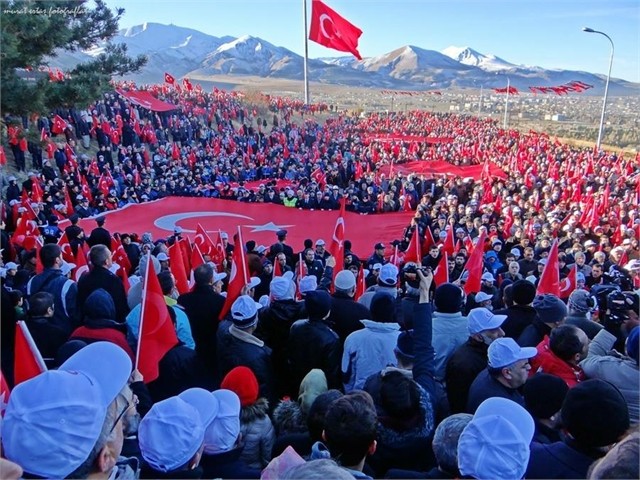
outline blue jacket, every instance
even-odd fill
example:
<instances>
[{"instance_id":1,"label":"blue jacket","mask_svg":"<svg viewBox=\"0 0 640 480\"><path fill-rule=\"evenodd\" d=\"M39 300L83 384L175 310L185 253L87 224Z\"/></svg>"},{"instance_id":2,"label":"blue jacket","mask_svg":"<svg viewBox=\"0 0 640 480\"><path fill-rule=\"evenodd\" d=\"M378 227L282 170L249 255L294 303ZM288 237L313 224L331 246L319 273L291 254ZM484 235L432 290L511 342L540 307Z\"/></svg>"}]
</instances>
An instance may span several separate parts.
<instances>
[{"instance_id":1,"label":"blue jacket","mask_svg":"<svg viewBox=\"0 0 640 480\"><path fill-rule=\"evenodd\" d=\"M190 324L187 316L181 307L176 306L172 307L176 315L176 333L178 338L184 345L192 350L195 350L195 343L193 339ZM141 308L141 304L137 304L131 311L126 318L126 322L128 326L129 333L137 340L140 322Z\"/></svg>"},{"instance_id":2,"label":"blue jacket","mask_svg":"<svg viewBox=\"0 0 640 480\"><path fill-rule=\"evenodd\" d=\"M467 341L469 334L467 317L463 316L460 312L456 313L442 313L437 311L433 313L433 324L432 343L435 354L435 376L440 382L444 379L446 372L446 366L449 359L457 349Z\"/></svg>"},{"instance_id":3,"label":"blue jacket","mask_svg":"<svg viewBox=\"0 0 640 480\"><path fill-rule=\"evenodd\" d=\"M381 323L370 320L359 320L366 328L351 333L345 340L342 359L342 371L344 375L344 384L345 392L362 389L368 377L380 371L390 365L397 365L394 351L400 331L400 325L396 323Z\"/></svg>"}]
</instances>

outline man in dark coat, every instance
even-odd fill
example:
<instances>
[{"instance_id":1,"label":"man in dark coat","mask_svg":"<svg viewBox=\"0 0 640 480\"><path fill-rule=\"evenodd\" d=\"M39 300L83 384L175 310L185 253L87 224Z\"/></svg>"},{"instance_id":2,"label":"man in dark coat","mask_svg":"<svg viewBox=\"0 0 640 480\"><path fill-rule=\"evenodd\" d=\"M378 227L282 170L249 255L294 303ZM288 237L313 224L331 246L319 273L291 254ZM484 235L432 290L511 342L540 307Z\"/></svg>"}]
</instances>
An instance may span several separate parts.
<instances>
[{"instance_id":1,"label":"man in dark coat","mask_svg":"<svg viewBox=\"0 0 640 480\"><path fill-rule=\"evenodd\" d=\"M271 359L271 349L265 345L263 341L253 335L257 327L258 321L258 310L263 307L247 295L241 295L233 304L231 308L231 322L224 322L220 324L217 339L218 372L222 379L229 371L238 366L245 366L251 369L255 374L259 384L259 395L266 398L274 405L277 398L274 391L275 381L274 372Z\"/></svg>"},{"instance_id":2,"label":"man in dark coat","mask_svg":"<svg viewBox=\"0 0 640 480\"><path fill-rule=\"evenodd\" d=\"M110 251L111 247L111 236L108 230L103 227L105 222L105 216L100 216L95 220L98 226L91 231L90 235L87 240L88 245L92 247L95 245L102 245L106 246Z\"/></svg>"},{"instance_id":3,"label":"man in dark coat","mask_svg":"<svg viewBox=\"0 0 640 480\"><path fill-rule=\"evenodd\" d=\"M519 280L511 285L511 297L514 305L494 312L497 315L506 315L506 319L501 327L504 332L506 337L517 339L525 328L532 324L537 317L537 312L532 306L536 293L536 288L532 283L526 280Z\"/></svg>"},{"instance_id":4,"label":"man in dark coat","mask_svg":"<svg viewBox=\"0 0 640 480\"><path fill-rule=\"evenodd\" d=\"M294 256L294 252L291 246L287 245L286 243L287 230L282 229L277 232L276 233L278 241L270 247L270 251L273 252L277 250L282 252L285 254L287 265L291 268L293 268L295 264ZM274 248L277 244L279 247Z\"/></svg>"},{"instance_id":5,"label":"man in dark coat","mask_svg":"<svg viewBox=\"0 0 640 480\"><path fill-rule=\"evenodd\" d=\"M299 320L292 325L289 336L288 346L290 366L292 374L292 389L297 391L303 378L311 369L318 368L323 371L327 379L328 387L338 389L342 387L341 361L342 357L342 343L337 333L329 326L328 321L333 301L327 292L320 290L307 292L305 299L305 306L309 317L308 320Z\"/></svg>"},{"instance_id":6,"label":"man in dark coat","mask_svg":"<svg viewBox=\"0 0 640 480\"><path fill-rule=\"evenodd\" d=\"M93 246L89 253L89 260L92 267L89 273L82 276L78 283L78 294L77 305L79 310L83 311L87 299L94 290L101 288L107 291L114 301L116 312L115 320L120 323L124 323L130 310L127 302L127 298L123 284L120 278L108 269L113 265L111 253L106 246L101 244Z\"/></svg>"},{"instance_id":7,"label":"man in dark coat","mask_svg":"<svg viewBox=\"0 0 640 480\"><path fill-rule=\"evenodd\" d=\"M629 427L629 416L627 404L620 391L607 382L598 379L584 381L568 391L560 413L564 428L568 434L564 441L548 444L532 443L530 456L525 478L587 478L587 472L594 461L604 456L611 446L620 440Z\"/></svg>"},{"instance_id":8,"label":"man in dark coat","mask_svg":"<svg viewBox=\"0 0 640 480\"><path fill-rule=\"evenodd\" d=\"M522 333L516 340L519 345L523 347L536 347L545 337L550 335L552 330L563 322L567 315L567 307L564 302L554 295L550 294L539 295L534 299L533 306L538 315L529 326L524 329Z\"/></svg>"},{"instance_id":9,"label":"man in dark coat","mask_svg":"<svg viewBox=\"0 0 640 480\"><path fill-rule=\"evenodd\" d=\"M270 284L270 292L271 300L269 306L260 310L258 327L255 335L264 341L267 346L272 349L272 361L277 377L277 386L278 396L286 395L297 395L298 391L292 392L288 391L289 370L287 345L290 329L295 321L306 318L306 311L303 302L298 302L294 299L295 291L295 285L291 279L291 273L287 272L282 276L273 278Z\"/></svg>"},{"instance_id":10,"label":"man in dark coat","mask_svg":"<svg viewBox=\"0 0 640 480\"><path fill-rule=\"evenodd\" d=\"M485 308L477 308L472 310L467 317L470 335L468 341L457 349L448 361L445 374L447 395L452 413L462 413L466 411L467 401L470 387L477 375L488 366L487 351L490 344L495 340L504 336L501 326L506 317L495 315Z\"/></svg>"},{"instance_id":11,"label":"man in dark coat","mask_svg":"<svg viewBox=\"0 0 640 480\"><path fill-rule=\"evenodd\" d=\"M69 335L65 330L51 322L54 312L54 296L47 292L40 292L30 296L28 315L26 324L40 353L45 360L54 358L60 346L66 342Z\"/></svg>"},{"instance_id":12,"label":"man in dark coat","mask_svg":"<svg viewBox=\"0 0 640 480\"><path fill-rule=\"evenodd\" d=\"M334 284L335 289L334 293L331 297L331 312L327 321L331 327L339 336L341 343L353 332L364 328L360 320L371 318L371 314L368 308L353 299L356 288L356 279L352 272L348 270L342 270L336 276Z\"/></svg>"},{"instance_id":13,"label":"man in dark coat","mask_svg":"<svg viewBox=\"0 0 640 480\"><path fill-rule=\"evenodd\" d=\"M531 366L528 361L538 353L534 347L521 348L512 338L500 338L492 342L488 349L488 368L480 372L470 387L467 405L467 413L474 414L479 405L487 399L493 397L502 397L524 406L524 398L518 390L526 383Z\"/></svg>"},{"instance_id":14,"label":"man in dark coat","mask_svg":"<svg viewBox=\"0 0 640 480\"><path fill-rule=\"evenodd\" d=\"M179 305L183 306L188 317L195 345L196 352L206 367L212 374L216 372L216 335L218 324L218 318L225 301L224 297L214 290L214 285L226 278L226 273L216 274L211 264L202 264L194 270L195 287L191 292L180 295L177 301Z\"/></svg>"}]
</instances>

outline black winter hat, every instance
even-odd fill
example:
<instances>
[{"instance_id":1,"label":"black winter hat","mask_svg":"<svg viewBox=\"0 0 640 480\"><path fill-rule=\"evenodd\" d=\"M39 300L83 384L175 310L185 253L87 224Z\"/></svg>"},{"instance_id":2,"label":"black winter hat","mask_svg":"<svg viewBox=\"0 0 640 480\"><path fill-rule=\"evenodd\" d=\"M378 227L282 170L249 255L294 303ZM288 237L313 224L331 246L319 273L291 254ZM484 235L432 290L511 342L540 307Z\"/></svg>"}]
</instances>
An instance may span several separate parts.
<instances>
[{"instance_id":1,"label":"black winter hat","mask_svg":"<svg viewBox=\"0 0 640 480\"><path fill-rule=\"evenodd\" d=\"M610 445L618 441L621 436L627 431L630 425L628 407L626 402L620 391L608 382L597 379L592 379L580 383L571 389L568 393L563 404L561 412L562 422L566 429L579 444L586 447L601 447Z\"/></svg>"},{"instance_id":2,"label":"black winter hat","mask_svg":"<svg viewBox=\"0 0 640 480\"><path fill-rule=\"evenodd\" d=\"M513 302L519 305L528 305L532 303L536 295L536 288L534 284L526 280L519 280L512 284L512 290L511 288Z\"/></svg>"},{"instance_id":3,"label":"black winter hat","mask_svg":"<svg viewBox=\"0 0 640 480\"><path fill-rule=\"evenodd\" d=\"M326 291L320 290L306 292L305 299L305 306L311 320L319 320L324 318L329 312L331 308L331 297Z\"/></svg>"},{"instance_id":4,"label":"black winter hat","mask_svg":"<svg viewBox=\"0 0 640 480\"><path fill-rule=\"evenodd\" d=\"M393 297L387 293L377 292L372 298L370 306L370 310L372 318L375 322L384 323L391 323L395 322L395 301Z\"/></svg>"},{"instance_id":5,"label":"black winter hat","mask_svg":"<svg viewBox=\"0 0 640 480\"><path fill-rule=\"evenodd\" d=\"M555 414L560 411L566 396L569 388L564 380L557 376L543 373L537 373L525 383L523 391L524 395L525 407L531 414L534 417L542 419L548 419Z\"/></svg>"},{"instance_id":6,"label":"black winter hat","mask_svg":"<svg viewBox=\"0 0 640 480\"><path fill-rule=\"evenodd\" d=\"M461 311L463 303L463 293L461 288L451 283L445 283L435 288L434 302L436 310L441 313L456 313Z\"/></svg>"}]
</instances>

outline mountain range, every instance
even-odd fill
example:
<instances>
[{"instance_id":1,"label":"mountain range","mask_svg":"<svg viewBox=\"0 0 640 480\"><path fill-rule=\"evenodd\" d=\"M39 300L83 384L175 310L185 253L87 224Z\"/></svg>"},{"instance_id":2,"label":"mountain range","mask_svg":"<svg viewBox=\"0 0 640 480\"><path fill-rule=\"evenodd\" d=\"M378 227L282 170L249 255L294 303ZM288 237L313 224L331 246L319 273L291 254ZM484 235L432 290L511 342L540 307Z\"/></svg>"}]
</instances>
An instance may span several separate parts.
<instances>
[{"instance_id":1,"label":"mountain range","mask_svg":"<svg viewBox=\"0 0 640 480\"><path fill-rule=\"evenodd\" d=\"M582 71L559 70L513 64L494 55L481 53L469 47L449 47L440 52L411 45L406 45L385 54L358 60L351 56L308 59L309 81L336 85L405 90L429 90L449 88L490 88L505 87L507 76L512 86L524 90L529 86L556 86L572 81L579 81L595 86L585 94L602 94L606 77ZM263 39L247 35L237 38L228 36L216 37L188 28L154 23L147 23L119 31L112 43L125 43L131 55L144 54L149 58L142 72L125 77L138 82L161 82L165 71L177 78L192 77L203 79L215 75L244 76L296 80L303 80L303 57L285 48L274 45ZM84 52L60 52L48 62L51 66L66 69L102 53L104 46L99 46ZM640 93L640 84L612 78L610 88L611 95L636 95Z\"/></svg>"}]
</instances>

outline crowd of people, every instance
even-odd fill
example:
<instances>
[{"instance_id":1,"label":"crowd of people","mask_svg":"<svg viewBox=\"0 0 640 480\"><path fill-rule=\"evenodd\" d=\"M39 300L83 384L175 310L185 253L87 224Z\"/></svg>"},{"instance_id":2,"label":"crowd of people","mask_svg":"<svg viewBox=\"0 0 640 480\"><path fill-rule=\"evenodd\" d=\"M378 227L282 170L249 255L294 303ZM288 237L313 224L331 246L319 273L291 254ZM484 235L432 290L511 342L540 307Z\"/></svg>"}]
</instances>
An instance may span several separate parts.
<instances>
[{"instance_id":1,"label":"crowd of people","mask_svg":"<svg viewBox=\"0 0 640 480\"><path fill-rule=\"evenodd\" d=\"M25 169L28 150L34 168L23 183L3 172L2 247L2 374L11 390L2 421L3 479L11 467L29 477L82 478L615 478L638 478L640 394L638 296L640 273L639 163L611 153L571 147L534 132L502 131L495 122L464 116L414 112L356 117L337 114L320 124L315 119L326 107L267 97L268 115L236 93L147 86L151 93L180 107L179 111L156 115L113 93L84 110L61 111L35 121L44 143L20 141L25 124L12 124L9 141L18 169ZM112 232L103 213L130 203L152 201L170 195L213 197L245 202L269 202L310 210L347 208L365 215L411 209L412 221L390 246L372 239L370 257L360 259L347 239L342 259L332 256L322 238L291 246L283 229L268 249L251 240L235 245L221 232L223 256L204 251L203 263L192 269L189 289L182 289L172 249L191 243L178 226L168 238L155 239L146 231ZM156 275L179 342L160 359L158 378L148 382L135 367L146 270ZM13 375L23 359L14 340L22 320L49 370L22 382ZM453 166L486 165L478 179L407 172L403 166L413 162L447 161ZM575 283L565 297L537 292L553 247L558 249L558 277L563 280L575 273ZM251 277L223 315L236 250L244 250ZM469 292L470 256L481 249L481 287ZM78 218L95 216L97 226L87 233L78 226ZM97 142L95 159L81 151ZM86 258L85 271L71 259Z\"/></svg>"}]
</instances>

